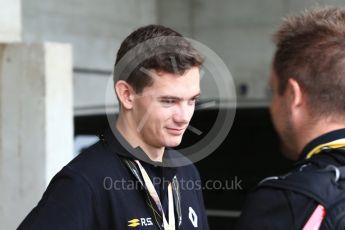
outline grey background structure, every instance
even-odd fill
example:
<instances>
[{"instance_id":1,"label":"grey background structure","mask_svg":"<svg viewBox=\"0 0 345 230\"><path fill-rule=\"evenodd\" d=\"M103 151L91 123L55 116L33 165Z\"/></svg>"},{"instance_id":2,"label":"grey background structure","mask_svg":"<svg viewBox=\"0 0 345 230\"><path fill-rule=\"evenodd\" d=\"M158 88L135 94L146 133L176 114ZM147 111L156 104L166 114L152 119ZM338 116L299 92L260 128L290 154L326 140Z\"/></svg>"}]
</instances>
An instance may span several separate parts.
<instances>
[{"instance_id":1,"label":"grey background structure","mask_svg":"<svg viewBox=\"0 0 345 230\"><path fill-rule=\"evenodd\" d=\"M218 54L224 61L231 72L236 84L238 95L238 106L267 106L269 99L268 86L267 82L270 69L270 61L273 51L273 46L270 38L283 16L289 13L297 12L311 6L328 4L338 6L345 5L342 0L264 0L260 1L250 0L215 0L211 1L207 0L111 0L68 0L56 1L28 0L22 2L23 40L28 42L39 41L51 41L68 43L72 44L74 51L74 112L78 115L99 114L104 112L105 99L103 94L111 74L116 52L121 42L128 34L139 26L156 23L172 27L186 36L204 43Z\"/></svg>"},{"instance_id":2,"label":"grey background structure","mask_svg":"<svg viewBox=\"0 0 345 230\"><path fill-rule=\"evenodd\" d=\"M54 174L73 157L73 118L72 95L72 57L71 46L67 44L45 43L26 44L22 43L7 43L0 46L0 160L0 229L15 229L19 223L37 202Z\"/></svg>"},{"instance_id":3,"label":"grey background structure","mask_svg":"<svg viewBox=\"0 0 345 230\"><path fill-rule=\"evenodd\" d=\"M106 87L111 76L115 55L121 41L132 31L140 26L155 23L172 27L187 36L205 44L221 57L231 72L237 89L238 107L266 107L270 101L267 87L270 69L270 62L274 48L270 38L283 16L317 4L324 5L345 6L345 2L341 0L219 0L61 0L0 0L0 102L0 229L14 229L39 199L49 180L73 156L73 116L80 116L104 113Z\"/></svg>"}]
</instances>

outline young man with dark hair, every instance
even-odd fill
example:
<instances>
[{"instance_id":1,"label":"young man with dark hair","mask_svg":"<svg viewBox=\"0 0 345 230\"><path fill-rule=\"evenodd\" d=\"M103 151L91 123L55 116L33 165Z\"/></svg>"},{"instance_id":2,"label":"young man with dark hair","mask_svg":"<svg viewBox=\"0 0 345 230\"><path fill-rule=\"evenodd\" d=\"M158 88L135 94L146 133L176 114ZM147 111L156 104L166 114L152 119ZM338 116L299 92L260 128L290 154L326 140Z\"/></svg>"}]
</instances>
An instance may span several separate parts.
<instances>
[{"instance_id":1,"label":"young man with dark hair","mask_svg":"<svg viewBox=\"0 0 345 230\"><path fill-rule=\"evenodd\" d=\"M345 9L335 8L316 8L304 12L298 16L287 17L274 36L277 49L274 56L271 77L271 84L273 95L271 107L271 113L274 125L282 141L284 148L284 153L290 158L298 161L293 170L284 176L268 178L261 182L255 190L249 196L244 207L238 225L238 229L320 229L345 229L344 179L345 149L345 77Z\"/></svg>"},{"instance_id":2,"label":"young man with dark hair","mask_svg":"<svg viewBox=\"0 0 345 230\"><path fill-rule=\"evenodd\" d=\"M193 114L196 100L200 93L200 80L199 69L203 62L203 58L187 39L171 29L156 25L150 25L136 30L123 41L117 55L114 74L114 86L120 107L116 121L101 137L100 141L84 151L67 165L54 177L39 203L21 224L19 229L112 229L208 229L201 188L195 185L201 184L196 167L178 152L168 148L178 146ZM190 181L196 186L191 189L182 186L181 181Z\"/></svg>"}]
</instances>

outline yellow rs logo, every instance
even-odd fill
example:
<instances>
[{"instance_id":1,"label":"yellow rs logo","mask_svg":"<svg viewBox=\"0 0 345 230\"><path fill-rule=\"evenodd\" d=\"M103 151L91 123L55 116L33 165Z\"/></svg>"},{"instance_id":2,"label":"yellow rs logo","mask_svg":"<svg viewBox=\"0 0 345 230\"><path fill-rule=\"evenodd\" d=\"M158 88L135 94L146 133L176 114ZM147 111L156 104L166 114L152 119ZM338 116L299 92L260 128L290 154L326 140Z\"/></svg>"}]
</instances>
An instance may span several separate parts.
<instances>
[{"instance_id":1,"label":"yellow rs logo","mask_svg":"<svg viewBox=\"0 0 345 230\"><path fill-rule=\"evenodd\" d=\"M140 220L138 219L133 219L128 221L128 226L131 227L135 228L136 227L140 225Z\"/></svg>"}]
</instances>

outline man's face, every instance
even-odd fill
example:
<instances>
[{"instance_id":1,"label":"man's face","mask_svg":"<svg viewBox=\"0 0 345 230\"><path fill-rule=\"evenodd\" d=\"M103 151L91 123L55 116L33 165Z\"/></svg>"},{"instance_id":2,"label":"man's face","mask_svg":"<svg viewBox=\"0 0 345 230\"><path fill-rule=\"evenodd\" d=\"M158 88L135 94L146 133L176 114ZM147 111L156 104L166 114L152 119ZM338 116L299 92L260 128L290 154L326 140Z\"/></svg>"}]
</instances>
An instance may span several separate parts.
<instances>
[{"instance_id":1,"label":"man's face","mask_svg":"<svg viewBox=\"0 0 345 230\"><path fill-rule=\"evenodd\" d=\"M287 98L288 96L286 91L281 95L279 94L278 89L278 80L276 74L272 70L270 82L272 93L272 99L270 109L273 124L282 142L282 151L285 156L292 159L292 154L296 154L294 152L294 128L293 123L291 117L291 110L290 112Z\"/></svg>"},{"instance_id":2,"label":"man's face","mask_svg":"<svg viewBox=\"0 0 345 230\"><path fill-rule=\"evenodd\" d=\"M156 73L155 71L151 71L151 75L154 79L153 85L145 88L141 94L136 94L133 106L133 118L137 127L138 136L144 144L155 148L168 147L173 147L179 145L183 135L193 115L195 107L195 102L200 93L200 82L199 67L194 67L184 72L182 76L170 73Z\"/></svg>"}]
</instances>

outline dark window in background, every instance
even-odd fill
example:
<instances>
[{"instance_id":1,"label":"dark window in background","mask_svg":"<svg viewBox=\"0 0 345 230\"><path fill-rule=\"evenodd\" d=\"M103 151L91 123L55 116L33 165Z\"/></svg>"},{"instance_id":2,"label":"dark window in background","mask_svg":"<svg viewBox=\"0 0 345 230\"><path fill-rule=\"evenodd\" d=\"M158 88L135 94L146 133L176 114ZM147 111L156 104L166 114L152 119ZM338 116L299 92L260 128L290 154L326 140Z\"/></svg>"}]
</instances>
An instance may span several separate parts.
<instances>
[{"instance_id":1,"label":"dark window in background","mask_svg":"<svg viewBox=\"0 0 345 230\"><path fill-rule=\"evenodd\" d=\"M213 229L232 229L235 223L240 211L246 195L257 183L265 177L284 173L288 171L293 162L287 160L280 154L277 135L274 130L271 122L269 112L267 108L250 108L246 109L237 109L234 123L226 139L218 149L212 154L203 160L196 163L203 181L212 187L212 183L215 183L213 189L203 189L205 204L208 211L210 228ZM97 116L87 116L75 117L75 136L82 135L97 135L103 132L108 126L107 118L104 114ZM209 130L218 113L218 110L200 110L195 112L192 120L191 125L204 132ZM196 142L198 137L192 132L187 131L184 137L180 147L191 145ZM221 189L226 186L230 189Z\"/></svg>"}]
</instances>

